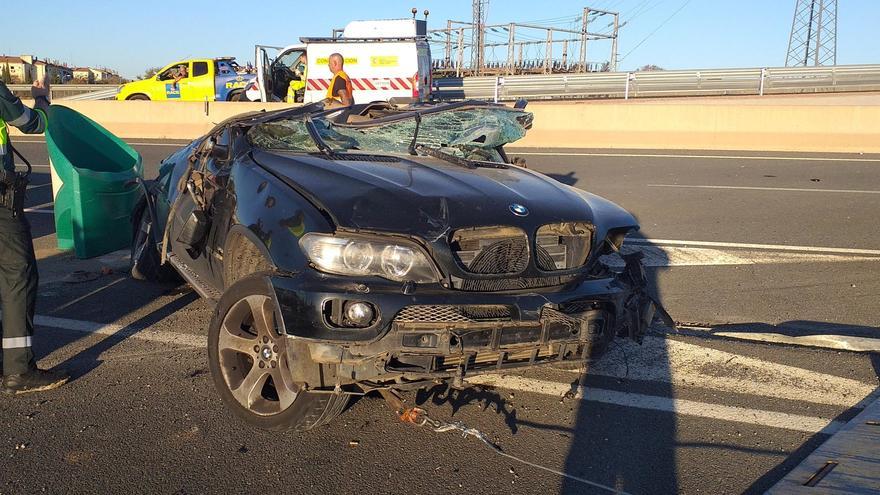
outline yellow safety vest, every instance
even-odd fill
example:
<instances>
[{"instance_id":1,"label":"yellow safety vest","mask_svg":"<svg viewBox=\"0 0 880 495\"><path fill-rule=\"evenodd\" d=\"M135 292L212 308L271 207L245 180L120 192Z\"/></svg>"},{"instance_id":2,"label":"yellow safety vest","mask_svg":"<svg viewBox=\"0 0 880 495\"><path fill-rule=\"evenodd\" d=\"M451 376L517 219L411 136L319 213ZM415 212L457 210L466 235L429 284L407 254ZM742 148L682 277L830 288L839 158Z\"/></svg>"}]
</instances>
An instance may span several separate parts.
<instances>
[{"instance_id":1,"label":"yellow safety vest","mask_svg":"<svg viewBox=\"0 0 880 495\"><path fill-rule=\"evenodd\" d=\"M9 137L8 132L8 128L6 122L2 119L0 119L0 167L6 167L6 154L9 153L8 147Z\"/></svg>"},{"instance_id":2,"label":"yellow safety vest","mask_svg":"<svg viewBox=\"0 0 880 495\"><path fill-rule=\"evenodd\" d=\"M340 71L336 73L332 79L329 87L327 91L326 98L330 99L334 99L341 102L341 100L337 95L333 93L333 89L335 85L337 78L341 78L345 81L347 90L349 94L353 97L353 90L351 82L349 77L344 71L340 70Z\"/></svg>"},{"instance_id":3,"label":"yellow safety vest","mask_svg":"<svg viewBox=\"0 0 880 495\"><path fill-rule=\"evenodd\" d=\"M306 84L303 80L292 80L289 85L287 95L287 103L295 103L295 98L296 92L304 88Z\"/></svg>"}]
</instances>

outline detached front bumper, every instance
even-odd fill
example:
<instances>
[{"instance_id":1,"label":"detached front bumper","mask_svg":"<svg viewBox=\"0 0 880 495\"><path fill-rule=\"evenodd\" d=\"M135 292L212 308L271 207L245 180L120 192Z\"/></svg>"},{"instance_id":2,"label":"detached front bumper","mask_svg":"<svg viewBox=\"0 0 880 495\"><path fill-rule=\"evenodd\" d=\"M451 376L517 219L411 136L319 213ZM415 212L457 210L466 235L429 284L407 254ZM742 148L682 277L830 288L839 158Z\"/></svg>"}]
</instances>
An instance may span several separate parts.
<instances>
[{"instance_id":1,"label":"detached front bumper","mask_svg":"<svg viewBox=\"0 0 880 495\"><path fill-rule=\"evenodd\" d=\"M335 388L352 384L397 387L420 381L451 378L459 380L469 374L558 362L582 362L603 349L617 335L640 339L652 321L655 305L647 290L645 274L638 259L629 259L623 272L607 278L593 279L556 291L468 292L421 286L410 292L400 284L377 279L366 281L311 273L270 278L283 320L284 331L297 338L299 352L308 352L313 362L320 364L318 374L306 373L301 378L313 388ZM346 328L333 324L328 307L334 301L368 302L378 311L375 321L367 328Z\"/></svg>"}]
</instances>

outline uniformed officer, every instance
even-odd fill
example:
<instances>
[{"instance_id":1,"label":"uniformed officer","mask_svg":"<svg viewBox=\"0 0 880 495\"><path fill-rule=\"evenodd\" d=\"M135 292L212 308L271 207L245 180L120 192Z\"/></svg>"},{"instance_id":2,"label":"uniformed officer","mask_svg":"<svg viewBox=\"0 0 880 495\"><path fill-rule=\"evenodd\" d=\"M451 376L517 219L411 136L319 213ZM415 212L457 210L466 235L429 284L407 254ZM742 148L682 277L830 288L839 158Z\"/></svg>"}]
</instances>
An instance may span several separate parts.
<instances>
[{"instance_id":1,"label":"uniformed officer","mask_svg":"<svg viewBox=\"0 0 880 495\"><path fill-rule=\"evenodd\" d=\"M31 345L34 328L34 315L38 284L38 275L30 227L19 206L12 201L3 201L8 206L0 206L0 308L2 308L3 392L12 395L53 389L65 383L69 377L63 374L37 369ZM2 165L0 190L5 192L7 198L12 196L10 188L26 187L26 182L15 180L15 165L8 130L9 124L28 134L39 134L44 132L47 123L46 110L49 105L49 85L45 79L35 83L31 91L36 103L33 110L27 107L0 81L0 161Z\"/></svg>"},{"instance_id":2,"label":"uniformed officer","mask_svg":"<svg viewBox=\"0 0 880 495\"><path fill-rule=\"evenodd\" d=\"M290 68L293 76L289 84L286 101L288 103L293 103L302 102L307 79L307 55L303 52Z\"/></svg>"}]
</instances>

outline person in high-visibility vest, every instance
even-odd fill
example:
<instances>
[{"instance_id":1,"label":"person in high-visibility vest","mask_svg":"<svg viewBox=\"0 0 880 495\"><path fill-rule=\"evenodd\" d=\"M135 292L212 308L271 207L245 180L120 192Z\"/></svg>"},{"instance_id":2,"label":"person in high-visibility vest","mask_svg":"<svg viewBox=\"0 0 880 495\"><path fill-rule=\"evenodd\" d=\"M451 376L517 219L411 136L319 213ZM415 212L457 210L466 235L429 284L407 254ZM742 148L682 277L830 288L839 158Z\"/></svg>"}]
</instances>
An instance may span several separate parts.
<instances>
[{"instance_id":1,"label":"person in high-visibility vest","mask_svg":"<svg viewBox=\"0 0 880 495\"><path fill-rule=\"evenodd\" d=\"M344 64L344 59L342 55L338 53L332 53L328 60L328 66L333 76L326 97L328 101L328 106L351 106L354 102L352 84L350 78L343 70Z\"/></svg>"},{"instance_id":2,"label":"person in high-visibility vest","mask_svg":"<svg viewBox=\"0 0 880 495\"><path fill-rule=\"evenodd\" d=\"M302 102L307 79L307 57L304 52L297 60L290 69L293 73L294 77L289 83L286 101L288 103Z\"/></svg>"},{"instance_id":3,"label":"person in high-visibility vest","mask_svg":"<svg viewBox=\"0 0 880 495\"><path fill-rule=\"evenodd\" d=\"M16 176L13 152L8 130L9 125L16 127L26 134L39 134L45 131L47 123L46 111L49 106L49 83L44 79L35 83L31 91L35 101L34 110L23 105L20 99L11 93L5 84L0 81L0 160L2 167L0 174L0 195L3 199L0 209L0 304L2 308L2 320L3 392L10 395L47 390L60 386L70 379L66 374L37 369L32 346L32 339L34 331L34 315L38 284L38 275L30 227L19 202L11 199L16 195L23 195L28 182Z\"/></svg>"}]
</instances>

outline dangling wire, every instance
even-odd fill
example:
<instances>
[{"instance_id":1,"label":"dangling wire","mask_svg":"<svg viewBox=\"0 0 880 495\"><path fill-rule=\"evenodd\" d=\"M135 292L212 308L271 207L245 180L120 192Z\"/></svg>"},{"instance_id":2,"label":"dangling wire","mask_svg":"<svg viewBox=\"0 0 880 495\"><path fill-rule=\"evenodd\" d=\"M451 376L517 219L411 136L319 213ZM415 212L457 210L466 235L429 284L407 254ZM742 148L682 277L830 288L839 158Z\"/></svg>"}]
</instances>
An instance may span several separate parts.
<instances>
[{"instance_id":1,"label":"dangling wire","mask_svg":"<svg viewBox=\"0 0 880 495\"><path fill-rule=\"evenodd\" d=\"M409 408L404 407L403 402L399 397L389 390L381 390L380 392L386 401L401 421L423 427L427 427L437 433L456 431L460 432L463 438L473 437L479 440L487 447L498 455L547 472L590 486L620 495L629 495L627 492L560 471L534 463L505 452L482 432L475 428L468 427L461 422L451 422L430 418L425 410L417 407Z\"/></svg>"}]
</instances>

